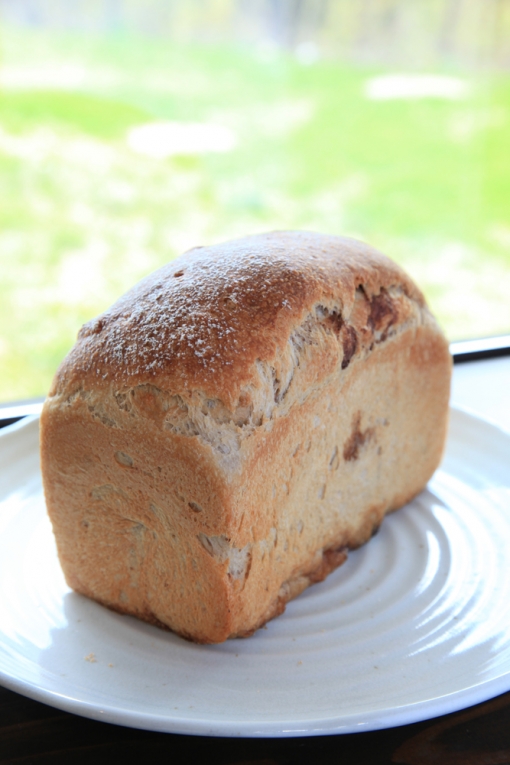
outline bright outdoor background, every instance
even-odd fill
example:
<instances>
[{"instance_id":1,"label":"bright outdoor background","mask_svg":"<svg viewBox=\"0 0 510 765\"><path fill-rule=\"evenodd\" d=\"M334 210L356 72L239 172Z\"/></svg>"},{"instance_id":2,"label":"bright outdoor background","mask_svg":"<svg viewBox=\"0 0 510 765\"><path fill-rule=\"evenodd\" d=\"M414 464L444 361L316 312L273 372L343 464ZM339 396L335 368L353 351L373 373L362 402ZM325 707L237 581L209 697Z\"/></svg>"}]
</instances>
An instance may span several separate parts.
<instances>
[{"instance_id":1,"label":"bright outdoor background","mask_svg":"<svg viewBox=\"0 0 510 765\"><path fill-rule=\"evenodd\" d=\"M451 340L510 332L510 0L144 0L0 0L0 402L45 394L56 367L73 342L80 325L103 310L141 277L191 247L269 229L299 228L349 235L369 241L401 263L418 281Z\"/></svg>"}]
</instances>

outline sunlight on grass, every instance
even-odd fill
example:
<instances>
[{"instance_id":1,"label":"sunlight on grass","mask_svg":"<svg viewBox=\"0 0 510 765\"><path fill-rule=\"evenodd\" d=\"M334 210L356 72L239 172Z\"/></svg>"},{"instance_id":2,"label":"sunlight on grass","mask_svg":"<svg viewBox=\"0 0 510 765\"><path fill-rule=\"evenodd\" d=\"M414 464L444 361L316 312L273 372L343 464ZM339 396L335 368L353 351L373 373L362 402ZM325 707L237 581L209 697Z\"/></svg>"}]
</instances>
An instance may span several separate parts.
<instances>
[{"instance_id":1,"label":"sunlight on grass","mask_svg":"<svg viewBox=\"0 0 510 765\"><path fill-rule=\"evenodd\" d=\"M437 98L452 100L462 99L469 95L469 84L462 79L440 75L422 75L394 74L380 76L369 79L366 83L365 90L367 98L375 100Z\"/></svg>"},{"instance_id":2,"label":"sunlight on grass","mask_svg":"<svg viewBox=\"0 0 510 765\"><path fill-rule=\"evenodd\" d=\"M127 144L133 150L141 154L158 159L163 159L173 156L196 155L211 152L227 152L235 148L237 141L235 133L228 128L208 123L154 122L132 128L127 135Z\"/></svg>"},{"instance_id":3,"label":"sunlight on grass","mask_svg":"<svg viewBox=\"0 0 510 765\"><path fill-rule=\"evenodd\" d=\"M257 50L168 44L152 40L105 40L3 31L0 80L0 401L44 394L58 364L73 342L81 323L100 312L144 275L190 247L270 229L302 228L354 236L370 242L398 260L418 280L451 339L509 331L510 323L507 290L510 268L510 77L482 78L437 73L424 79L311 59L304 62L280 52L262 56ZM403 90L414 87L414 97L402 97Z\"/></svg>"}]
</instances>

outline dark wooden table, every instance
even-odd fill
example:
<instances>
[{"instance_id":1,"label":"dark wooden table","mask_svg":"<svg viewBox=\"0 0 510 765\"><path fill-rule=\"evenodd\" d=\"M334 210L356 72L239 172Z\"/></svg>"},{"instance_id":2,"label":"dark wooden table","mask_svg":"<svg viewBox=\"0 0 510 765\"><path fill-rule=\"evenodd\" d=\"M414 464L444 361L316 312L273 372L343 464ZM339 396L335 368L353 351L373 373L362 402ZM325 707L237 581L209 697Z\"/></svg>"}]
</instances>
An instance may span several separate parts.
<instances>
[{"instance_id":1,"label":"dark wooden table","mask_svg":"<svg viewBox=\"0 0 510 765\"><path fill-rule=\"evenodd\" d=\"M231 739L185 736L142 731L90 720L57 710L0 687L0 764L53 765L110 764L126 760L131 755L149 762L204 763L215 765L383 765L402 762L407 765L510 765L510 692L463 711L419 723L378 731L355 734L284 739ZM455 403L481 409L480 413L488 417L505 405L507 428L510 422L510 359L507 350L485 355L465 348L466 360L507 355L506 364L480 362L472 367L472 372L464 367L454 379L453 398ZM499 382L499 393L490 382L495 374Z\"/></svg>"},{"instance_id":2,"label":"dark wooden table","mask_svg":"<svg viewBox=\"0 0 510 765\"><path fill-rule=\"evenodd\" d=\"M87 763L110 765L132 756L145 762L200 763L211 765L383 765L394 763L413 765L503 765L510 762L510 692L464 711L421 723L378 731L356 734L287 739L230 739L184 736L135 730L93 721L60 711L23 697L0 687L0 765L15 763L30 765L80 765Z\"/></svg>"}]
</instances>

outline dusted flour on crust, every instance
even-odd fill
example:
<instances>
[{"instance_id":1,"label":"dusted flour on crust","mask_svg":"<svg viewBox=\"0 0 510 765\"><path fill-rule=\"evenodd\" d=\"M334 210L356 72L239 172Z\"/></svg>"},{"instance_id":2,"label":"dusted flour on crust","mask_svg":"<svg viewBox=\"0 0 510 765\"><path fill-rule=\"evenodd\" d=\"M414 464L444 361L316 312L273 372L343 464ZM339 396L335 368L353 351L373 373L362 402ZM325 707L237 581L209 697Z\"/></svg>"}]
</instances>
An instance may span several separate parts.
<instances>
[{"instance_id":1,"label":"dusted flour on crust","mask_svg":"<svg viewBox=\"0 0 510 765\"><path fill-rule=\"evenodd\" d=\"M70 587L116 610L135 615L202 643L247 635L283 610L288 600L344 562L348 550L366 542L388 512L404 504L424 487L441 458L445 437L451 365L448 346L417 287L399 267L377 251L354 240L301 232L278 232L192 250L142 281L103 315L82 327L77 343L58 371L42 414L42 465L46 498L64 572Z\"/></svg>"}]
</instances>

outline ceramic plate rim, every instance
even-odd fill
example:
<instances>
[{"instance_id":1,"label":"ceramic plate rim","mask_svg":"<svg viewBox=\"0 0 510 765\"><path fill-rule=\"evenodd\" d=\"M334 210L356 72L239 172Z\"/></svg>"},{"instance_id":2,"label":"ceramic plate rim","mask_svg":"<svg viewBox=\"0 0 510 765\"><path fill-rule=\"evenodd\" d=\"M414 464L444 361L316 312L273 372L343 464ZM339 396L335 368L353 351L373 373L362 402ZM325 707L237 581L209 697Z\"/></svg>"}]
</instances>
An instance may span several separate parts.
<instances>
[{"instance_id":1,"label":"ceramic plate rim","mask_svg":"<svg viewBox=\"0 0 510 765\"><path fill-rule=\"evenodd\" d=\"M58 709L91 719L131 728L188 735L237 738L252 737L284 738L341 734L380 730L418 722L462 710L492 698L510 689L510 670L497 677L465 687L438 697L391 708L365 711L361 714L311 718L305 721L252 721L248 719L238 722L193 718L185 719L167 714L148 713L141 710L134 711L113 705L101 705L67 695L30 681L0 668L0 685L10 690ZM510 439L510 433L489 419L481 417L466 407L450 406L451 414L470 421L473 425L492 430L495 438L503 436ZM34 414L5 428L0 433L0 439L8 438L16 432L27 428L40 418Z\"/></svg>"}]
</instances>

